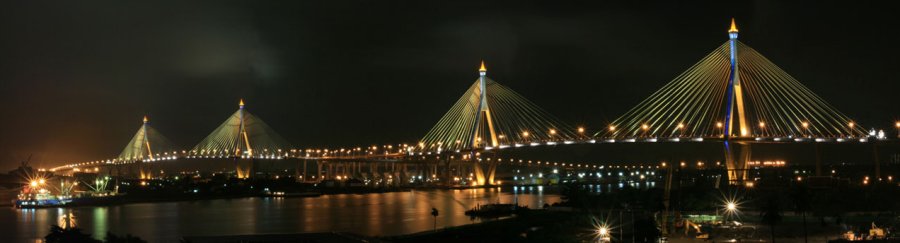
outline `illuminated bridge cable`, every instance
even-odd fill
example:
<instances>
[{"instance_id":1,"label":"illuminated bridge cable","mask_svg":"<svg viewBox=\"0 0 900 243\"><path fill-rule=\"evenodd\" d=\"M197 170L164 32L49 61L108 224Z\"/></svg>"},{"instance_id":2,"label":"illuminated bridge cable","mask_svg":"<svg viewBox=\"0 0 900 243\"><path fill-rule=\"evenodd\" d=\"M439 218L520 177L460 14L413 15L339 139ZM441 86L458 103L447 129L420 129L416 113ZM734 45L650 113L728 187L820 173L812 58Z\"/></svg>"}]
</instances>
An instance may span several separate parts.
<instances>
[{"instance_id":1,"label":"illuminated bridge cable","mask_svg":"<svg viewBox=\"0 0 900 243\"><path fill-rule=\"evenodd\" d=\"M538 142L570 140L578 137L573 128L553 116L516 92L490 79L485 76L486 70L482 69L480 78L475 81L463 95L424 137L420 141L419 148L430 151L459 151L487 147L508 146ZM482 95L482 83L486 92Z\"/></svg>"},{"instance_id":2,"label":"illuminated bridge cable","mask_svg":"<svg viewBox=\"0 0 900 243\"><path fill-rule=\"evenodd\" d=\"M124 162L129 162L158 159L159 157L169 155L169 153L173 148L172 144L154 128L150 126L148 118L145 116L143 119L143 123L141 126L117 158L117 161Z\"/></svg>"},{"instance_id":3,"label":"illuminated bridge cable","mask_svg":"<svg viewBox=\"0 0 900 243\"><path fill-rule=\"evenodd\" d=\"M596 136L609 139L695 137L721 137L727 130L726 114L728 110L727 93L730 71L730 45L727 41L613 122L608 129L598 132ZM796 137L831 138L865 135L865 130L751 47L735 40L737 48L737 76L741 87L734 90L742 96L743 116L746 121L742 128L729 131L731 136L746 137L758 136L771 137ZM737 114L731 124L739 125Z\"/></svg>"},{"instance_id":4,"label":"illuminated bridge cable","mask_svg":"<svg viewBox=\"0 0 900 243\"><path fill-rule=\"evenodd\" d=\"M287 152L289 148L289 143L279 135L275 131L259 118L251 114L244 109L243 101L241 101L240 109L234 113L224 122L199 143L190 151L192 156L211 157L223 157L262 158L266 157L270 158L284 156Z\"/></svg>"}]
</instances>

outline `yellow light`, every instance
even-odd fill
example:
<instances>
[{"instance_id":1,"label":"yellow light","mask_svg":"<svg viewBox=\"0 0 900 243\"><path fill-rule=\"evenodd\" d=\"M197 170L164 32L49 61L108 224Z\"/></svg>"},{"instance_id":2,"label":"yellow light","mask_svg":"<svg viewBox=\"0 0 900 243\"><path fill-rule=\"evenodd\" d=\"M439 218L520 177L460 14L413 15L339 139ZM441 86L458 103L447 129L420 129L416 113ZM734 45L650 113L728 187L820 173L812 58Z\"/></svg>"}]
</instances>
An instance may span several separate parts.
<instances>
[{"instance_id":1,"label":"yellow light","mask_svg":"<svg viewBox=\"0 0 900 243\"><path fill-rule=\"evenodd\" d=\"M677 126L678 129L680 129L684 128L684 124L683 123L679 123Z\"/></svg>"},{"instance_id":2,"label":"yellow light","mask_svg":"<svg viewBox=\"0 0 900 243\"><path fill-rule=\"evenodd\" d=\"M599 227L598 231L597 231L600 236L604 237L609 234L609 230L606 226L602 226L600 227Z\"/></svg>"},{"instance_id":3,"label":"yellow light","mask_svg":"<svg viewBox=\"0 0 900 243\"><path fill-rule=\"evenodd\" d=\"M767 125L763 122L759 122L759 127L761 128L765 128L765 125Z\"/></svg>"},{"instance_id":4,"label":"yellow light","mask_svg":"<svg viewBox=\"0 0 900 243\"><path fill-rule=\"evenodd\" d=\"M551 135L555 135L557 133L555 129L550 129L549 132Z\"/></svg>"},{"instance_id":5,"label":"yellow light","mask_svg":"<svg viewBox=\"0 0 900 243\"><path fill-rule=\"evenodd\" d=\"M481 65L479 69L480 72L485 72L487 71L483 60L481 61Z\"/></svg>"},{"instance_id":6,"label":"yellow light","mask_svg":"<svg viewBox=\"0 0 900 243\"><path fill-rule=\"evenodd\" d=\"M663 167L665 167L667 165L666 162L662 162L661 165Z\"/></svg>"},{"instance_id":7,"label":"yellow light","mask_svg":"<svg viewBox=\"0 0 900 243\"><path fill-rule=\"evenodd\" d=\"M31 181L30 184L31 187L36 187L38 186L38 182L36 181Z\"/></svg>"},{"instance_id":8,"label":"yellow light","mask_svg":"<svg viewBox=\"0 0 900 243\"><path fill-rule=\"evenodd\" d=\"M729 30L729 32L738 32L738 30L736 26L735 19L733 18L732 17L731 26Z\"/></svg>"},{"instance_id":9,"label":"yellow light","mask_svg":"<svg viewBox=\"0 0 900 243\"><path fill-rule=\"evenodd\" d=\"M851 129L852 128L855 126L855 123L851 121L851 122L848 123L848 125Z\"/></svg>"},{"instance_id":10,"label":"yellow light","mask_svg":"<svg viewBox=\"0 0 900 243\"><path fill-rule=\"evenodd\" d=\"M42 185L46 183L45 179L41 178L42 179L39 179L38 183Z\"/></svg>"},{"instance_id":11,"label":"yellow light","mask_svg":"<svg viewBox=\"0 0 900 243\"><path fill-rule=\"evenodd\" d=\"M642 127L643 130L648 130L649 129L649 125L645 124L643 124Z\"/></svg>"},{"instance_id":12,"label":"yellow light","mask_svg":"<svg viewBox=\"0 0 900 243\"><path fill-rule=\"evenodd\" d=\"M807 122L802 122L801 124L803 128L807 128L809 127L809 123ZM899 122L898 124L900 124Z\"/></svg>"},{"instance_id":13,"label":"yellow light","mask_svg":"<svg viewBox=\"0 0 900 243\"><path fill-rule=\"evenodd\" d=\"M722 122L717 122L716 125L718 128L722 128L723 126Z\"/></svg>"},{"instance_id":14,"label":"yellow light","mask_svg":"<svg viewBox=\"0 0 900 243\"><path fill-rule=\"evenodd\" d=\"M737 205L733 202L728 202L726 205L726 209L729 211L733 211L736 210Z\"/></svg>"},{"instance_id":15,"label":"yellow light","mask_svg":"<svg viewBox=\"0 0 900 243\"><path fill-rule=\"evenodd\" d=\"M579 133L584 133L585 129L582 127L578 127L577 130Z\"/></svg>"},{"instance_id":16,"label":"yellow light","mask_svg":"<svg viewBox=\"0 0 900 243\"><path fill-rule=\"evenodd\" d=\"M895 127L900 128L900 121L899 121L895 123Z\"/></svg>"},{"instance_id":17,"label":"yellow light","mask_svg":"<svg viewBox=\"0 0 900 243\"><path fill-rule=\"evenodd\" d=\"M522 131L522 135L525 137L528 137L529 136L529 132L525 131L523 133Z\"/></svg>"}]
</instances>

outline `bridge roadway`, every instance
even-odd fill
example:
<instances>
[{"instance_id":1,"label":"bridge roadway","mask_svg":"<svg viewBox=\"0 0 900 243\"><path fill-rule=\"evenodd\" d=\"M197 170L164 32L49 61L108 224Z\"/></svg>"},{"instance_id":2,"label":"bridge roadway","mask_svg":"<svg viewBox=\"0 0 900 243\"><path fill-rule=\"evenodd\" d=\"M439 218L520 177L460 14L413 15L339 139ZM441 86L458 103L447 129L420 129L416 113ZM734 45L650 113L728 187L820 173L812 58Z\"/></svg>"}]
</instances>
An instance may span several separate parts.
<instances>
[{"instance_id":1,"label":"bridge roadway","mask_svg":"<svg viewBox=\"0 0 900 243\"><path fill-rule=\"evenodd\" d=\"M547 147L551 149L556 146L580 144L650 143L669 144L685 143L696 144L720 144L726 141L720 137L689 138L677 138L586 139L567 141L552 141L524 143L462 151L421 151L374 153L370 154L310 156L291 156L247 159L233 156L171 156L145 161L120 161L110 160L89 162L53 168L54 173L72 175L76 172L96 173L144 179L159 177L166 171L180 173L185 171L198 173L202 171L224 173L234 172L243 178L249 177L253 172L287 174L293 171L293 175L306 181L327 178L364 178L368 179L381 178L413 178L417 176L440 176L448 180L456 178L468 178L472 171L471 165L475 164L469 157L474 154L481 164L501 164L511 166L542 168L556 168L573 171L581 170L586 172L605 167L599 164L538 161L534 160L503 158L498 157L496 152L521 150L533 147ZM727 141L736 144L849 144L853 143L879 145L900 144L899 139L850 138L814 138L764 137L732 138ZM817 155L816 170L820 175L822 169L821 160ZM746 170L739 168L729 166L728 170ZM745 165L746 159L736 164Z\"/></svg>"}]
</instances>

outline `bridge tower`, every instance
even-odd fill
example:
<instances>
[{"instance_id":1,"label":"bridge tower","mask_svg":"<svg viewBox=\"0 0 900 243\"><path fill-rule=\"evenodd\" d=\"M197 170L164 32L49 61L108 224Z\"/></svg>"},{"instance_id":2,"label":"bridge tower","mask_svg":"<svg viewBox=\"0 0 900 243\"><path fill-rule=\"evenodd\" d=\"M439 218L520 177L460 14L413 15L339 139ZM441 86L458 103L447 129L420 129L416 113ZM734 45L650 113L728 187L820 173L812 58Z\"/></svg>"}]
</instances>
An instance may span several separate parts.
<instances>
[{"instance_id":1,"label":"bridge tower","mask_svg":"<svg viewBox=\"0 0 900 243\"><path fill-rule=\"evenodd\" d=\"M730 72L727 89L727 99L725 119L725 125L726 129L723 135L726 140L735 134L739 137L744 137L749 136L750 132L744 108L743 92L742 92L738 64L737 42L739 32L732 17L731 26L728 32L729 36L730 58ZM734 124L733 120L736 107L739 125L737 131L734 130Z\"/></svg>"},{"instance_id":2,"label":"bridge tower","mask_svg":"<svg viewBox=\"0 0 900 243\"><path fill-rule=\"evenodd\" d=\"M728 83L726 87L727 101L725 119L725 129L723 132L726 166L730 183L741 183L747 176L746 166L751 157L751 145L747 143L738 142L734 144L730 144L731 137L745 137L750 136L750 132L745 113L743 95L740 79L740 72L738 68L738 30L734 18L732 18L730 29L728 30L729 38L730 62L730 71ZM734 119L735 112L737 113L738 123L737 129L735 132Z\"/></svg>"},{"instance_id":3,"label":"bridge tower","mask_svg":"<svg viewBox=\"0 0 900 243\"><path fill-rule=\"evenodd\" d=\"M233 113L220 125L190 151L190 156L194 157L211 159L218 158L233 158L235 166L235 173L238 178L248 178L251 174L256 172L260 165L254 160L286 156L284 149L288 148L288 143L261 119L255 116L246 109L242 98L239 103L239 109Z\"/></svg>"},{"instance_id":4,"label":"bridge tower","mask_svg":"<svg viewBox=\"0 0 900 243\"><path fill-rule=\"evenodd\" d=\"M140 133L145 134L141 140L143 140L140 145L145 146L148 158L153 161L153 154L148 136L146 136L149 119L146 115L143 118L143 123L139 132ZM142 163L140 167L140 179L148 179L152 178L152 171L149 167Z\"/></svg>"},{"instance_id":5,"label":"bridge tower","mask_svg":"<svg viewBox=\"0 0 900 243\"><path fill-rule=\"evenodd\" d=\"M154 161L160 159L160 152L166 151L162 157L166 156L167 152L171 150L172 146L167 140L152 127L147 116L142 117L142 124L135 134L116 159L117 161L126 162L135 162L140 174L140 178L145 179L152 178L152 170L149 164L143 162Z\"/></svg>"},{"instance_id":6,"label":"bridge tower","mask_svg":"<svg viewBox=\"0 0 900 243\"><path fill-rule=\"evenodd\" d=\"M247 156L252 157L253 153L252 148L250 145L250 141L247 134L246 127L244 106L245 106L243 99L240 99L239 104L239 109L238 113L239 121L239 139L242 141L239 141L238 145L235 150L235 156L239 157L241 156L242 148L241 146L244 146L243 149L246 149Z\"/></svg>"},{"instance_id":7,"label":"bridge tower","mask_svg":"<svg viewBox=\"0 0 900 243\"><path fill-rule=\"evenodd\" d=\"M238 126L238 140L234 150L235 170L238 178L249 178L253 170L254 163L251 161L249 166L238 160L245 153L247 158L253 158L253 151L250 145L250 141L246 131L245 106L243 99L240 99L239 104L239 109L237 113L239 123Z\"/></svg>"},{"instance_id":8,"label":"bridge tower","mask_svg":"<svg viewBox=\"0 0 900 243\"><path fill-rule=\"evenodd\" d=\"M499 145L498 137L493 125L493 120L491 116L491 110L488 104L487 95L486 74L487 70L482 60L479 70L479 83L478 87L475 91L478 98L478 107L471 133L472 148L485 147L489 144L491 148ZM475 161L474 168L477 182L482 185L493 184L496 171L496 163L492 162L488 165L487 171L484 171L476 160L474 149L470 156ZM490 135L490 142L481 142L487 139L481 137L485 135ZM487 132L479 132L486 128Z\"/></svg>"}]
</instances>

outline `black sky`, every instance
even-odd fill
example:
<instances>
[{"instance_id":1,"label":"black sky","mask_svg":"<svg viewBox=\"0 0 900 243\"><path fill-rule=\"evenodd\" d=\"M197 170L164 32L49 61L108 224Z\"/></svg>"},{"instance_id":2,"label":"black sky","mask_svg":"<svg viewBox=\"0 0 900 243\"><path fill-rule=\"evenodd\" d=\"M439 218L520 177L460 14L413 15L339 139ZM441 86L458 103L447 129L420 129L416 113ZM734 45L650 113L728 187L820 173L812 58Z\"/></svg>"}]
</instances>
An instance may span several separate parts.
<instances>
[{"instance_id":1,"label":"black sky","mask_svg":"<svg viewBox=\"0 0 900 243\"><path fill-rule=\"evenodd\" d=\"M387 1L145 1L6 1L0 4L0 103L4 108L0 122L0 169L11 168L32 153L37 166L115 157L140 125L140 117L148 113L155 127L177 145L190 148L236 109L239 97L247 100L247 108L299 147L346 146L417 141L477 77L477 64L482 58L488 63L488 75L570 123L601 128L722 43L731 17L737 17L742 41L758 50L843 112L865 126L889 127L900 112L894 101L897 88L898 19L894 8L872 2L818 3L744 2L718 1L714 3L618 4L547 1L543 2Z\"/></svg>"}]
</instances>

